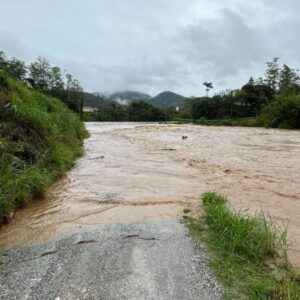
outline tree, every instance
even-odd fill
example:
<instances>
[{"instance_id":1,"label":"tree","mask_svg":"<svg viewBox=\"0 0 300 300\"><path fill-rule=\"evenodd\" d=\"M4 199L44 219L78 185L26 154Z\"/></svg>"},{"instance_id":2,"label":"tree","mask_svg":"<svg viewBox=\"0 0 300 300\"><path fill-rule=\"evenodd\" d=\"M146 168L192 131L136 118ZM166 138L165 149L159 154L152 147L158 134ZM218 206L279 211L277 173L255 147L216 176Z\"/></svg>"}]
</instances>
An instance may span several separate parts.
<instances>
[{"instance_id":1,"label":"tree","mask_svg":"<svg viewBox=\"0 0 300 300\"><path fill-rule=\"evenodd\" d=\"M280 72L278 85L280 93L284 94L288 94L292 93L299 92L300 89L299 82L300 79L298 74L298 70L292 69L288 67L288 66L284 64Z\"/></svg>"},{"instance_id":2,"label":"tree","mask_svg":"<svg viewBox=\"0 0 300 300\"><path fill-rule=\"evenodd\" d=\"M206 92L206 96L208 96L208 92L212 89L213 89L213 84L210 82L204 82L203 84L205 87Z\"/></svg>"},{"instance_id":3,"label":"tree","mask_svg":"<svg viewBox=\"0 0 300 300\"><path fill-rule=\"evenodd\" d=\"M31 87L39 90L43 90L46 91L50 89L51 83L51 68L49 63L48 60L42 57L38 57L38 59L34 62L29 65L29 74L28 81Z\"/></svg>"},{"instance_id":4,"label":"tree","mask_svg":"<svg viewBox=\"0 0 300 300\"><path fill-rule=\"evenodd\" d=\"M71 74L64 75L60 68L56 66L52 67L47 59L42 57L39 57L27 67L25 62L13 57L9 60L3 51L0 51L0 71L3 71L16 80L25 84L29 87L58 98L65 102L69 108L79 112L80 97L81 99L83 90L78 80L74 78Z\"/></svg>"},{"instance_id":5,"label":"tree","mask_svg":"<svg viewBox=\"0 0 300 300\"><path fill-rule=\"evenodd\" d=\"M15 79L17 80L25 83L26 79L27 70L25 62L17 59L16 58L12 58L12 59L8 61L8 65L7 70L10 75Z\"/></svg>"},{"instance_id":6,"label":"tree","mask_svg":"<svg viewBox=\"0 0 300 300\"><path fill-rule=\"evenodd\" d=\"M63 100L68 106L70 108L78 112L79 112L80 108L80 100L83 95L82 96L83 90L78 80L73 78L73 76L71 74L67 73L66 76L66 92L65 90L66 95Z\"/></svg>"},{"instance_id":7,"label":"tree","mask_svg":"<svg viewBox=\"0 0 300 300\"><path fill-rule=\"evenodd\" d=\"M127 117L126 106L120 104L116 102L109 102L98 109L97 117L97 121L123 121L127 120Z\"/></svg>"},{"instance_id":8,"label":"tree","mask_svg":"<svg viewBox=\"0 0 300 300\"><path fill-rule=\"evenodd\" d=\"M255 82L252 76L251 76L249 80L248 84L252 86L255 85Z\"/></svg>"},{"instance_id":9,"label":"tree","mask_svg":"<svg viewBox=\"0 0 300 300\"><path fill-rule=\"evenodd\" d=\"M276 57L270 62L267 62L267 69L265 73L265 84L272 88L273 90L277 90L279 81L280 71L280 67L278 63L279 59L280 58Z\"/></svg>"},{"instance_id":10,"label":"tree","mask_svg":"<svg viewBox=\"0 0 300 300\"><path fill-rule=\"evenodd\" d=\"M50 70L51 77L50 78L50 87L51 93L53 96L60 97L60 98L64 96L64 85L65 85L62 74L61 69L58 67L52 67Z\"/></svg>"},{"instance_id":11,"label":"tree","mask_svg":"<svg viewBox=\"0 0 300 300\"><path fill-rule=\"evenodd\" d=\"M144 101L136 101L138 102L133 102L129 104L127 108L128 116L129 120L132 121L160 121L164 120L165 116L165 115L162 110L159 109Z\"/></svg>"},{"instance_id":12,"label":"tree","mask_svg":"<svg viewBox=\"0 0 300 300\"><path fill-rule=\"evenodd\" d=\"M237 101L240 105L244 105L248 111L249 116L258 116L260 113L263 107L267 105L273 98L274 94L274 92L272 88L265 84L256 84L250 78L249 82L241 88L241 90L237 93L235 97Z\"/></svg>"},{"instance_id":13,"label":"tree","mask_svg":"<svg viewBox=\"0 0 300 300\"><path fill-rule=\"evenodd\" d=\"M8 73L10 76L19 81L25 82L27 71L26 65L25 62L22 61L15 58L13 58L10 60L5 56L4 52L0 51L0 70L2 70Z\"/></svg>"},{"instance_id":14,"label":"tree","mask_svg":"<svg viewBox=\"0 0 300 300\"><path fill-rule=\"evenodd\" d=\"M0 51L0 70L5 71L6 71L8 63L7 59L4 52L2 51Z\"/></svg>"}]
</instances>

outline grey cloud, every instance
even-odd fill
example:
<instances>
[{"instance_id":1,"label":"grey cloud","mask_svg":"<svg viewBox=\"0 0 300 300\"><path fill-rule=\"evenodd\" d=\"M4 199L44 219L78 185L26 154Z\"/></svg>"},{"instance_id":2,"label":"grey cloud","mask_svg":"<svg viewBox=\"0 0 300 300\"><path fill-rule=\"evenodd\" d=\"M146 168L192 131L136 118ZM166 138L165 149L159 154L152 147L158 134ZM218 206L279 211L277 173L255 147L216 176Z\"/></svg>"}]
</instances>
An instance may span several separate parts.
<instances>
[{"instance_id":1,"label":"grey cloud","mask_svg":"<svg viewBox=\"0 0 300 300\"><path fill-rule=\"evenodd\" d=\"M30 52L26 47L16 36L9 32L5 31L0 31L0 51L3 51L11 56L19 58L26 59L30 58Z\"/></svg>"},{"instance_id":2,"label":"grey cloud","mask_svg":"<svg viewBox=\"0 0 300 300\"><path fill-rule=\"evenodd\" d=\"M300 4L297 0L254 0L247 3L241 0L192 0L188 1L178 0L156 0L150 1L130 0L126 1L120 0L111 1L107 0L55 0L51 1L29 0L25 1L11 0L1 0L0 10L5 12L0 18L0 48L11 56L16 56L29 61L39 55L45 56L54 64L58 64L73 73L88 91L110 91L126 89L133 89L154 94L164 90L170 90L187 95L198 95L203 93L202 81L209 80L214 82L217 90L240 87L251 75L257 77L263 74L266 61L277 55L285 62L295 67L299 66L300 50L300 38L296 30L300 24L299 18Z\"/></svg>"},{"instance_id":3,"label":"grey cloud","mask_svg":"<svg viewBox=\"0 0 300 300\"><path fill-rule=\"evenodd\" d=\"M248 72L256 62L260 61L264 58L268 57L269 51L268 51L264 35L260 32L246 24L242 17L226 9L222 9L218 18L206 20L199 20L185 29L181 34L179 38L182 42L177 49L181 55L185 57L187 64L194 65L199 74L201 73L213 80L223 81L237 76L242 72L246 72L250 76Z\"/></svg>"}]
</instances>

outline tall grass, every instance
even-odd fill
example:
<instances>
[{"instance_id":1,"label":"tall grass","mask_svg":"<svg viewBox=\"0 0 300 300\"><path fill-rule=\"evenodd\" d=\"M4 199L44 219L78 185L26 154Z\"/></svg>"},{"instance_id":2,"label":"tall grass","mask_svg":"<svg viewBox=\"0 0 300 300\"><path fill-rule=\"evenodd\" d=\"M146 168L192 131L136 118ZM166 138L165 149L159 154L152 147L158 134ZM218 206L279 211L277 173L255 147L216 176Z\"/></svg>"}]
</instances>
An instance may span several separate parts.
<instances>
[{"instance_id":1,"label":"tall grass","mask_svg":"<svg viewBox=\"0 0 300 300\"><path fill-rule=\"evenodd\" d=\"M73 165L76 158L83 153L82 146L83 140L88 134L78 117L72 112L59 100L29 89L0 72L0 224L8 220L15 208L25 204L37 195L45 193L54 180Z\"/></svg>"},{"instance_id":2,"label":"tall grass","mask_svg":"<svg viewBox=\"0 0 300 300\"><path fill-rule=\"evenodd\" d=\"M189 227L193 235L202 241L206 242L212 254L211 259L211 264L217 275L226 288L225 298L232 299L300 299L300 286L298 277L286 259L286 255L282 255L282 251L284 251L286 231L281 232L272 222L268 216L262 214L254 217L248 215L244 212L233 212L227 205L227 199L224 197L215 193L205 193L202 199L204 205L205 213L201 219L195 219L189 218Z\"/></svg>"}]
</instances>

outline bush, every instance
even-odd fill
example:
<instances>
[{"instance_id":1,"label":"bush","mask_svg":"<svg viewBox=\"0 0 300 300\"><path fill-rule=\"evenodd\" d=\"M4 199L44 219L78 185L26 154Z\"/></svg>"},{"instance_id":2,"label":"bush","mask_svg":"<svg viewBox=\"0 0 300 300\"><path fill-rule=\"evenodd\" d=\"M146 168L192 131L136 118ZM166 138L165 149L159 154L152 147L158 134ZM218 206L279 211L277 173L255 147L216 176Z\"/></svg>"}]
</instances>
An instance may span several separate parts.
<instances>
[{"instance_id":1,"label":"bush","mask_svg":"<svg viewBox=\"0 0 300 300\"><path fill-rule=\"evenodd\" d=\"M202 200L204 205L205 215L199 219L187 218L189 223L189 227L194 237L207 243L211 256L210 262L218 277L226 288L224 298L231 299L300 299L300 284L299 276L292 267L288 261L285 251L286 247L286 230L282 231L275 226L270 219L263 215L250 216L244 212L236 212L231 210L228 206L227 199L221 195L211 192L203 195ZM269 268L269 263L273 264L273 269Z\"/></svg>"},{"instance_id":2,"label":"bush","mask_svg":"<svg viewBox=\"0 0 300 300\"><path fill-rule=\"evenodd\" d=\"M244 256L246 260L252 260L258 263L263 262L268 257L274 256L276 253L275 247L276 235L276 231L273 230L268 222L264 218L258 217L254 218L242 213L233 213L226 205L227 200L223 197L214 193L206 193L203 197L203 202L205 206L206 216L206 221L223 249L240 256Z\"/></svg>"},{"instance_id":3,"label":"bush","mask_svg":"<svg viewBox=\"0 0 300 300\"><path fill-rule=\"evenodd\" d=\"M271 127L285 128L294 129L300 129L300 95L282 95L277 97L275 101L271 103L264 109L261 117L261 121L264 126Z\"/></svg>"}]
</instances>

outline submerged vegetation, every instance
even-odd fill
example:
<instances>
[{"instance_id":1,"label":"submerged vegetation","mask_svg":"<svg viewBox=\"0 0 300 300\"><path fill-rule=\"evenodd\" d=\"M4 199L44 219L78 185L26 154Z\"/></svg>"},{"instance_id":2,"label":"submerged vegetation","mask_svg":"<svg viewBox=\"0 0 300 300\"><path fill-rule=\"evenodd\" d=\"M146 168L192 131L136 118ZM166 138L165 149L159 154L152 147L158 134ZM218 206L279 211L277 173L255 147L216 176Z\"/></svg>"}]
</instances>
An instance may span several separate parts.
<instances>
[{"instance_id":1,"label":"submerged vegetation","mask_svg":"<svg viewBox=\"0 0 300 300\"><path fill-rule=\"evenodd\" d=\"M226 296L229 299L300 299L300 279L293 270L287 259L285 245L286 247L286 231L281 232L271 221L267 216L261 215L252 217L243 212L234 213L227 205L227 199L224 197L215 193L205 193L202 199L205 212L204 216L199 219L188 218L189 227L193 236L198 240L205 241L211 253L211 264L218 277L227 289Z\"/></svg>"},{"instance_id":2,"label":"submerged vegetation","mask_svg":"<svg viewBox=\"0 0 300 300\"><path fill-rule=\"evenodd\" d=\"M23 205L38 195L44 194L54 180L73 165L76 157L82 154L82 143L87 134L86 130L76 114L72 112L59 100L28 88L22 83L11 78L6 72L0 71L0 223L7 221L16 207Z\"/></svg>"}]
</instances>

